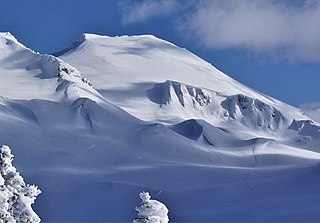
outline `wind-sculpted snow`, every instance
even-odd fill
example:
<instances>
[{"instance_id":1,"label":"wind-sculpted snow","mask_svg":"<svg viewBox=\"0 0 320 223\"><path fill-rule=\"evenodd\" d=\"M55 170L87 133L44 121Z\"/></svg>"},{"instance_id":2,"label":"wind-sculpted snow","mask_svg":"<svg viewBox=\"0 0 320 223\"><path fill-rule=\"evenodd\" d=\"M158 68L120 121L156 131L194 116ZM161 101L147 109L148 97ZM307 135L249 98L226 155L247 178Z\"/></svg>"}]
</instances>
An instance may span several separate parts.
<instances>
[{"instance_id":1,"label":"wind-sculpted snow","mask_svg":"<svg viewBox=\"0 0 320 223\"><path fill-rule=\"evenodd\" d=\"M320 136L320 126L318 125L313 121L309 119L305 120L296 120L294 119L288 128L289 130L293 130L295 132L299 135L293 138L300 147L303 147L310 150L319 152L320 150L320 144L319 140Z\"/></svg>"},{"instance_id":2,"label":"wind-sculpted snow","mask_svg":"<svg viewBox=\"0 0 320 223\"><path fill-rule=\"evenodd\" d=\"M180 134L188 138L196 141L203 144L214 146L235 146L239 145L242 141L236 137L235 137L233 133L223 128L214 126L202 120L197 120L191 119L193 120L187 120L181 123L174 125L170 126L171 129Z\"/></svg>"},{"instance_id":3,"label":"wind-sculpted snow","mask_svg":"<svg viewBox=\"0 0 320 223\"><path fill-rule=\"evenodd\" d=\"M156 84L146 92L150 101L159 105L159 110L166 110L171 112L180 114L180 117L193 118L206 120L207 122L214 123L218 121L225 121L231 119L239 122L249 128L258 129L263 129L273 131L285 128L290 124L284 114L274 107L259 100L241 94L228 96L223 95L220 93L204 89L182 84L178 82L167 81L163 83ZM165 120L165 117L161 117L160 120Z\"/></svg>"},{"instance_id":4,"label":"wind-sculpted snow","mask_svg":"<svg viewBox=\"0 0 320 223\"><path fill-rule=\"evenodd\" d=\"M63 101L74 100L80 97L88 97L94 100L98 100L102 98L100 94L96 92L86 78L75 68L55 57L50 55L43 55L36 53L19 43L9 34L0 34L0 46L2 50L0 53L0 96L15 99L24 99L28 100L33 99L41 99L57 101Z\"/></svg>"},{"instance_id":5,"label":"wind-sculpted snow","mask_svg":"<svg viewBox=\"0 0 320 223\"><path fill-rule=\"evenodd\" d=\"M226 109L225 117L226 116L232 119L240 120L243 124L249 127L258 128L263 128L269 130L275 130L280 129L287 125L288 121L284 115L274 107L267 104L257 99L254 99L241 94L229 97L221 103L222 107Z\"/></svg>"},{"instance_id":6,"label":"wind-sculpted snow","mask_svg":"<svg viewBox=\"0 0 320 223\"><path fill-rule=\"evenodd\" d=\"M210 97L206 92L206 91L202 89L189 86L176 82L171 81L167 81L164 83L156 84L153 89L148 90L148 96L150 100L161 105L164 104L170 104L171 102L176 100L179 101L180 105L184 107L191 106L198 110L200 105L201 106L207 105L211 102Z\"/></svg>"},{"instance_id":7,"label":"wind-sculpted snow","mask_svg":"<svg viewBox=\"0 0 320 223\"><path fill-rule=\"evenodd\" d=\"M136 215L134 208L140 202L136 195L142 191L149 191L156 200L160 200L169 208L169 219L174 222L249 221L253 222L270 221L320 221L318 213L320 200L318 189L320 185L319 170L319 127L317 123L307 123L306 118L297 109L254 91L235 81L191 53L170 43L151 36L117 37L113 38L94 35L84 35L81 41L64 51L59 59L53 56L38 54L20 44L10 34L0 34L0 144L10 145L15 155L15 164L27 181L40 186L42 193L33 207L44 222L89 222L132 221Z\"/></svg>"}]
</instances>

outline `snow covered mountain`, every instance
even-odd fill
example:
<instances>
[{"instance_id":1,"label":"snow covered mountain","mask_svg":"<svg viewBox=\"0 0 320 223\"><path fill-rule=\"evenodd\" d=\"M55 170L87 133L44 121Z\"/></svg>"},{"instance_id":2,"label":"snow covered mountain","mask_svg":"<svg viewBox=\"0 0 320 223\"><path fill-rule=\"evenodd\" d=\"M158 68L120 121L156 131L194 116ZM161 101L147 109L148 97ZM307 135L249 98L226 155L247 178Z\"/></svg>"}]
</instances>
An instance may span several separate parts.
<instances>
[{"instance_id":1,"label":"snow covered mountain","mask_svg":"<svg viewBox=\"0 0 320 223\"><path fill-rule=\"evenodd\" d=\"M9 145L15 157L14 164L28 182L38 185L42 192L37 199L34 209L43 221L133 221L135 214L134 208L138 201L139 192L146 190L168 207L170 221L319 221L318 211L320 199L317 192L320 184L319 178L320 142L318 123L301 114L298 109L255 91L237 82L186 50L152 36L110 37L86 34L69 48L53 56L36 53L22 45L10 33L0 33L0 144Z\"/></svg>"},{"instance_id":2,"label":"snow covered mountain","mask_svg":"<svg viewBox=\"0 0 320 223\"><path fill-rule=\"evenodd\" d=\"M232 138L236 135L245 140L258 137L269 138L291 144L288 140L288 127L296 120L307 120L311 119L302 114L300 110L249 88L232 79L215 68L210 64L186 50L178 47L173 44L150 35L142 36L130 36L113 37L84 34L79 41L72 44L70 48L55 54L65 61L81 70L93 84L98 92L106 99L134 116L146 121L167 124L175 124L188 120L203 120L218 128L227 129ZM295 135L295 140L300 140L299 135ZM311 139L317 141L317 136ZM318 134L314 132L309 134Z\"/></svg>"},{"instance_id":3,"label":"snow covered mountain","mask_svg":"<svg viewBox=\"0 0 320 223\"><path fill-rule=\"evenodd\" d=\"M123 108L130 113L144 120L153 121L169 122L191 118L203 118L210 122L216 117L206 117L205 115L211 116L218 104L220 108L220 102L230 96L241 94L273 106L280 111L289 111L294 113L288 118L299 117L300 111L267 96L261 94L237 82L221 72L205 61L186 50L152 36L132 36L112 37L84 34L78 42L73 44L71 48L55 54L61 58L81 70L103 96L115 104ZM145 108L145 112L141 111L141 107ZM188 108L181 110L181 106ZM159 110L159 105L170 105L162 106Z\"/></svg>"}]
</instances>

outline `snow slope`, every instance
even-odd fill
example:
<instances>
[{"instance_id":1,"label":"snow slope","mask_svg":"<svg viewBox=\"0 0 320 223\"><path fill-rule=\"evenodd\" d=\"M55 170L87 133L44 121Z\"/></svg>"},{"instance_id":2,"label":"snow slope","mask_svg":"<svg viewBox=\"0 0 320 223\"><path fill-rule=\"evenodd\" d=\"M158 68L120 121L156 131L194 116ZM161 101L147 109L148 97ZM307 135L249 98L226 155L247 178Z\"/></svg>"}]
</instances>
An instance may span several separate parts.
<instances>
[{"instance_id":1,"label":"snow slope","mask_svg":"<svg viewBox=\"0 0 320 223\"><path fill-rule=\"evenodd\" d=\"M186 50L151 36L117 37L106 37L89 34L84 35L81 41L64 51L60 58L36 53L20 44L10 34L0 33L0 144L9 145L15 157L14 164L28 182L38 185L42 192L33 208L44 222L132 221L136 215L134 208L139 201L138 194L142 191L148 191L169 208L169 221L208 221L320 221L318 213L320 198L317 192L320 185L319 176L319 125L301 114L299 110L276 100L258 93L233 80Z\"/></svg>"},{"instance_id":2,"label":"snow slope","mask_svg":"<svg viewBox=\"0 0 320 223\"><path fill-rule=\"evenodd\" d=\"M249 88L232 79L215 68L210 64L186 50L178 47L173 44L150 35L140 36L126 36L116 37L100 36L92 34L83 34L78 42L73 43L71 47L56 54L60 58L81 70L92 83L97 91L106 99L134 116L146 121L157 122L165 124L174 124L192 119L201 119L216 127L227 129L232 136L236 135L245 140L252 138L270 138L293 146L288 140L288 135L295 141L306 141L297 134L288 133L288 128L294 120L309 120L310 118L303 115L300 110ZM319 144L316 136L309 141L316 141L309 148Z\"/></svg>"},{"instance_id":3,"label":"snow slope","mask_svg":"<svg viewBox=\"0 0 320 223\"><path fill-rule=\"evenodd\" d=\"M202 113L212 113L221 102L220 96L228 97L241 94L270 105L281 111L285 111L289 117L301 117L300 112L296 109L267 96L261 94L243 85L224 74L205 61L186 50L178 47L173 44L150 35L140 36L130 36L113 37L84 34L79 41L70 48L55 54L61 58L81 70L103 96L115 104L123 108L130 113L144 120L153 121L169 122L191 118L202 118L209 122L214 122L214 117L207 117ZM209 97L206 102L200 102L195 99L203 94ZM192 109L178 109L182 107L195 107ZM182 104L182 100L186 100L186 105ZM202 106L201 113L193 110L199 110ZM195 101L194 106L191 101ZM166 118L167 114L171 118Z\"/></svg>"}]
</instances>

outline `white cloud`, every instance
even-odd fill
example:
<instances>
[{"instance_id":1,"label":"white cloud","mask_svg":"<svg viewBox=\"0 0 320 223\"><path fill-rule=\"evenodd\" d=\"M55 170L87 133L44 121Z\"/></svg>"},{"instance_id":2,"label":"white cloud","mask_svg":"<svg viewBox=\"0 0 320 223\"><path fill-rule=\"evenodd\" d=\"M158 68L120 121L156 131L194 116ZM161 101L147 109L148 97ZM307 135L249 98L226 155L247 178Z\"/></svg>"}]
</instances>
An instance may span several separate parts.
<instances>
[{"instance_id":1,"label":"white cloud","mask_svg":"<svg viewBox=\"0 0 320 223\"><path fill-rule=\"evenodd\" d=\"M262 0L229 0L225 1L221 0L200 1L196 9L182 24L185 30L193 33L200 42L207 47L216 49L235 48L244 48L256 52L268 52L296 59L320 61L320 1L280 1L270 0L266 1Z\"/></svg>"},{"instance_id":2,"label":"white cloud","mask_svg":"<svg viewBox=\"0 0 320 223\"><path fill-rule=\"evenodd\" d=\"M320 61L320 0L303 0L299 1L287 0L190 0L186 1L172 0L132 0L130 1L122 1L120 5L124 24L142 22L157 17L173 15L176 20L174 24L179 24L176 29L181 35L189 38L193 38L205 47L213 49L231 49L236 48L245 49L251 52L258 53L266 53L291 59L296 59L304 61Z\"/></svg>"},{"instance_id":3,"label":"white cloud","mask_svg":"<svg viewBox=\"0 0 320 223\"><path fill-rule=\"evenodd\" d=\"M154 17L165 16L171 14L175 10L177 2L174 0L146 0L144 1L121 1L120 3L120 7L122 15L122 20L124 24L142 22L146 20Z\"/></svg>"},{"instance_id":4,"label":"white cloud","mask_svg":"<svg viewBox=\"0 0 320 223\"><path fill-rule=\"evenodd\" d=\"M312 103L308 103L300 105L300 108L303 113L308 116L312 119L320 123L320 102L314 102Z\"/></svg>"}]
</instances>

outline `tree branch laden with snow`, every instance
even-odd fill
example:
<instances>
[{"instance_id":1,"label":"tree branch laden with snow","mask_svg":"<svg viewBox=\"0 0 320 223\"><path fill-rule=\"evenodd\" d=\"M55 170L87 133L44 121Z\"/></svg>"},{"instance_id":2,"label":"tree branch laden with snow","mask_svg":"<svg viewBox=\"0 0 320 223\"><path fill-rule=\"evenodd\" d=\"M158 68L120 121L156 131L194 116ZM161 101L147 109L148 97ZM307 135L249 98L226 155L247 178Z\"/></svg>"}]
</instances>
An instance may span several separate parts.
<instances>
[{"instance_id":1,"label":"tree branch laden with snow","mask_svg":"<svg viewBox=\"0 0 320 223\"><path fill-rule=\"evenodd\" d=\"M40 218L33 210L31 206L35 201L37 195L41 193L37 186L26 184L21 176L14 166L12 166L13 156L9 147L7 146L2 146L0 150L0 223L5 222L30 222L35 223L40 222Z\"/></svg>"},{"instance_id":2,"label":"tree branch laden with snow","mask_svg":"<svg viewBox=\"0 0 320 223\"><path fill-rule=\"evenodd\" d=\"M149 199L151 198L151 197L148 192L141 192L139 195L142 201L136 208L136 209L139 213L138 212L138 217L134 219L133 223L166 223L169 221L168 214L168 210L166 206L162 203L156 200Z\"/></svg>"}]
</instances>

